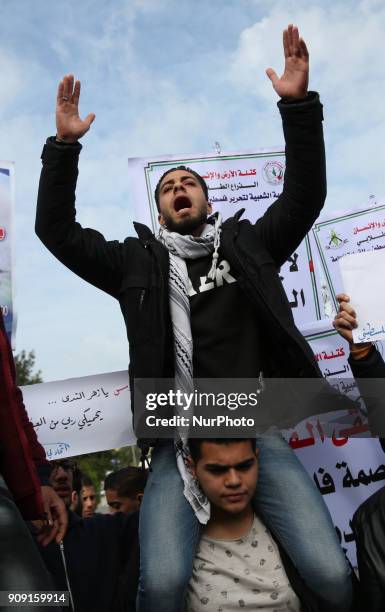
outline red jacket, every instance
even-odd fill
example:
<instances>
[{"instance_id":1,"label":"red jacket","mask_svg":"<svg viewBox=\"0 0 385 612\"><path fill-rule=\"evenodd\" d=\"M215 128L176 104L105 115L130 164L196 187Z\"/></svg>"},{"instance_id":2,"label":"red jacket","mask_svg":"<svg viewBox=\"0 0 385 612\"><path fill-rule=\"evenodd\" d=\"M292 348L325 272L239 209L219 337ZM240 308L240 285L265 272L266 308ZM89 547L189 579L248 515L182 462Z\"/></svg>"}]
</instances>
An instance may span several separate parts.
<instances>
[{"instance_id":1,"label":"red jacket","mask_svg":"<svg viewBox=\"0 0 385 612\"><path fill-rule=\"evenodd\" d=\"M49 466L44 449L38 441L34 428L28 417L23 401L22 394L15 381L15 366L9 341L5 331L2 315L0 309L0 472L9 488L18 507L25 519L32 519L41 518L44 512L41 494L41 482L36 468L42 469L42 473L47 472Z\"/></svg>"}]
</instances>

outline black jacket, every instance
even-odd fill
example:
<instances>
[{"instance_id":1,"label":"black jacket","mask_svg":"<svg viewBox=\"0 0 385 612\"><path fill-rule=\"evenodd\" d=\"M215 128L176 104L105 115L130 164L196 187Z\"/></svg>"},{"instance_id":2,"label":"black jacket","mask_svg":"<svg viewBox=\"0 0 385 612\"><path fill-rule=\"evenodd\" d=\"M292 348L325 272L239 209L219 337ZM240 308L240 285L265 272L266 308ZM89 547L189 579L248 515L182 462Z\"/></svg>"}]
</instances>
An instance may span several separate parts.
<instances>
[{"instance_id":1,"label":"black jacket","mask_svg":"<svg viewBox=\"0 0 385 612\"><path fill-rule=\"evenodd\" d=\"M385 487L372 495L356 510L352 521L357 550L357 557L360 581L362 592L362 608L370 612L383 612L385 608ZM355 361L350 357L349 362L368 409L369 421L372 429L384 431L383 426L385 418L385 392L383 388L385 380L385 363L377 350L373 348L365 359Z\"/></svg>"},{"instance_id":2,"label":"black jacket","mask_svg":"<svg viewBox=\"0 0 385 612\"><path fill-rule=\"evenodd\" d=\"M369 612L383 612L385 608L385 487L371 496L358 508L353 517L353 527L357 549L357 557L360 580L365 608Z\"/></svg>"},{"instance_id":3,"label":"black jacket","mask_svg":"<svg viewBox=\"0 0 385 612\"><path fill-rule=\"evenodd\" d=\"M69 525L64 540L64 554L68 575L68 579L74 602L74 612L135 612L135 607L139 567L138 522L138 513L127 515L120 513L113 515L97 515L84 520L69 510ZM54 541L46 547L39 547L40 553L51 576L56 590L68 590L63 558L59 546Z\"/></svg>"},{"instance_id":4,"label":"black jacket","mask_svg":"<svg viewBox=\"0 0 385 612\"><path fill-rule=\"evenodd\" d=\"M254 304L260 330L268 330L269 335L264 347L264 372L267 376L284 377L317 377L322 376L310 348L295 326L290 306L278 275L280 267L298 246L318 216L326 196L325 161L322 122L322 106L316 93L309 93L304 102L280 101L278 105L283 121L283 127L286 143L286 168L283 192L261 219L254 224L240 218L240 213L224 222L222 227L221 248L224 257L237 272L239 284ZM51 252L70 269L87 281L118 299L126 325L130 356L129 373L132 387L133 378L172 378L174 371L174 356L168 298L168 252L147 227L136 223L138 238L130 237L123 242L107 241L98 231L82 228L75 220L75 192L80 144L65 145L56 143L54 138L49 138L42 152L43 165L39 189L36 222L36 233Z\"/></svg>"},{"instance_id":5,"label":"black jacket","mask_svg":"<svg viewBox=\"0 0 385 612\"><path fill-rule=\"evenodd\" d=\"M385 437L385 363L379 351L373 346L368 356L363 359L355 360L349 357L349 362L353 375L356 380L360 393L364 400L368 415L369 426L372 433L379 436L384 439Z\"/></svg>"}]
</instances>

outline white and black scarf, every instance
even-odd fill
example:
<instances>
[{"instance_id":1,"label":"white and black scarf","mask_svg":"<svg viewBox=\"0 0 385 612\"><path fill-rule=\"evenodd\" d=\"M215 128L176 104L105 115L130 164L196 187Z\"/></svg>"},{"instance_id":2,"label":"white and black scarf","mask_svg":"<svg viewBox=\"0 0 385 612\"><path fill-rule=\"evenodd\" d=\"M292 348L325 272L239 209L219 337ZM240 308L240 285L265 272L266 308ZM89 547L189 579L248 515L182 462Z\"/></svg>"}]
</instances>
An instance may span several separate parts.
<instances>
[{"instance_id":1,"label":"white and black scarf","mask_svg":"<svg viewBox=\"0 0 385 612\"><path fill-rule=\"evenodd\" d=\"M188 274L185 260L201 258L212 253L212 265L208 275L211 280L215 279L220 240L222 217L217 212L208 222L200 236L184 235L170 231L164 227L160 229L158 238L169 251L169 301L174 340L175 368L175 388L187 393L192 393L194 389L193 374L193 347L190 316L190 307L188 293ZM210 517L210 503L199 487L186 466L186 461L189 454L187 443L188 431L179 429L175 445L177 465L184 484L184 495L192 507L199 521L205 525Z\"/></svg>"}]
</instances>

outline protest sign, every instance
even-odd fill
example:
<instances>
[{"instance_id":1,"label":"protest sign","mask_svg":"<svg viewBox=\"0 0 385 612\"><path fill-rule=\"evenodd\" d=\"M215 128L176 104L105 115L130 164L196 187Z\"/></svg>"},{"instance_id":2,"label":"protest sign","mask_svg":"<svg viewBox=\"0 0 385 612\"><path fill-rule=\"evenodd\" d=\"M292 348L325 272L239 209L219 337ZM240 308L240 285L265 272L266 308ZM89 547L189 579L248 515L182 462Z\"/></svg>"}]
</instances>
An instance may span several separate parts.
<instances>
[{"instance_id":1,"label":"protest sign","mask_svg":"<svg viewBox=\"0 0 385 612\"><path fill-rule=\"evenodd\" d=\"M154 197L156 184L165 171L179 165L184 165L199 173L208 184L209 200L213 206L213 210L221 213L224 219L233 215L241 208L245 209L243 216L253 222L260 218L282 192L285 167L284 150L262 150L258 152L213 155L179 156L166 156L150 158L134 158L128 160L130 183L136 208L136 220L148 224L156 233L158 226L158 213ZM308 323L321 318L318 283L309 240L307 236L280 270L280 276L291 306L297 325Z\"/></svg>"},{"instance_id":2,"label":"protest sign","mask_svg":"<svg viewBox=\"0 0 385 612\"><path fill-rule=\"evenodd\" d=\"M342 546L346 551L351 563L356 567L356 554L354 534L352 532L351 522L354 512L363 501L385 485L385 453L378 439L345 439L343 446L336 446L332 439L328 438L322 442L319 438L313 446L297 449L296 453L323 496L330 512L339 538Z\"/></svg>"},{"instance_id":3,"label":"protest sign","mask_svg":"<svg viewBox=\"0 0 385 612\"><path fill-rule=\"evenodd\" d=\"M359 314L358 319L358 328L353 330L353 339L357 343L380 340L385 340L385 276L383 272L385 267L385 252L381 250L376 250L346 256L340 260L340 271L345 292L350 296L351 304Z\"/></svg>"},{"instance_id":4,"label":"protest sign","mask_svg":"<svg viewBox=\"0 0 385 612\"><path fill-rule=\"evenodd\" d=\"M124 371L115 373L27 386L22 389L28 413L40 441L43 445L49 459L61 458L134 444L136 440L132 427L128 374ZM339 537L352 563L356 564L354 540L350 522L356 508L369 496L385 484L385 452L378 439L371 438L365 414L361 412L353 414L347 412L343 415L331 412L329 416L331 424L336 420L336 431L331 437L325 435L317 415L299 424L284 434L323 496L329 508ZM348 347L331 325L327 319L308 326L303 330L314 352L324 376L332 379L338 372L340 391L349 393L351 372L347 361ZM382 343L378 343L379 349L383 351Z\"/></svg>"},{"instance_id":5,"label":"protest sign","mask_svg":"<svg viewBox=\"0 0 385 612\"><path fill-rule=\"evenodd\" d=\"M12 243L13 227L12 220L14 205L14 164L10 162L0 162L0 303L6 331L13 347L14 347L15 317L12 298L13 290L12 255Z\"/></svg>"},{"instance_id":6,"label":"protest sign","mask_svg":"<svg viewBox=\"0 0 385 612\"><path fill-rule=\"evenodd\" d=\"M132 444L136 441L132 428L132 422L128 373L125 371L25 386L22 390L26 407L40 442L44 446L48 459L53 459L107 450Z\"/></svg>"},{"instance_id":7,"label":"protest sign","mask_svg":"<svg viewBox=\"0 0 385 612\"><path fill-rule=\"evenodd\" d=\"M379 204L370 208L360 209L320 220L315 223L312 230L317 250L333 301L337 310L338 304L335 298L336 294L343 292L344 288L340 272L339 261L347 255L381 250L385 248L385 204Z\"/></svg>"},{"instance_id":8,"label":"protest sign","mask_svg":"<svg viewBox=\"0 0 385 612\"><path fill-rule=\"evenodd\" d=\"M327 415L333 434L328 436L323 431L321 420L325 420L325 414L319 419L316 415L298 424L295 428L283 433L322 494L331 514L340 541L352 564L356 566L356 552L354 538L351 527L351 520L357 507L377 490L385 485L385 449L379 439L371 437L365 413L360 410L355 413L332 412ZM334 329L330 320L324 320L302 328L302 332L311 346L324 377L337 387L339 391L353 397L356 393L348 360L349 352L348 345ZM375 344L380 352L384 354L384 345L380 342Z\"/></svg>"}]
</instances>

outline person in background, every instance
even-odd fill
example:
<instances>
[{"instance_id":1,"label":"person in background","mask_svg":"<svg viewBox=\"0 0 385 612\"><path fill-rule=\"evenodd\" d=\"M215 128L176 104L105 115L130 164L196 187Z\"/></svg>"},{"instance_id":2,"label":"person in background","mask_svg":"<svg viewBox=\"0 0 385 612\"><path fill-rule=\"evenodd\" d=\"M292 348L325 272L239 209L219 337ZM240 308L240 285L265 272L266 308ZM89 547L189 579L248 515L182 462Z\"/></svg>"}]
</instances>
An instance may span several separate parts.
<instances>
[{"instance_id":1,"label":"person in background","mask_svg":"<svg viewBox=\"0 0 385 612\"><path fill-rule=\"evenodd\" d=\"M55 590L69 590L72 611L77 612L135 612L135 607L139 567L138 528L138 513L109 515L97 514L85 519L70 510L73 487L73 474L76 466L69 458L53 462L53 469L50 479L52 486L64 503L68 514L68 529L60 547L53 541L46 547L39 546L40 553L45 564L53 579ZM123 572L124 580L120 580Z\"/></svg>"},{"instance_id":2,"label":"person in background","mask_svg":"<svg viewBox=\"0 0 385 612\"><path fill-rule=\"evenodd\" d=\"M85 474L83 474L81 482L80 498L80 502L82 510L82 518L88 518L94 516L97 503L96 492L92 480Z\"/></svg>"},{"instance_id":3,"label":"person in background","mask_svg":"<svg viewBox=\"0 0 385 612\"><path fill-rule=\"evenodd\" d=\"M358 568L364 606L369 612L383 612L385 608L385 488L382 488L362 503L353 516L352 524L356 542ZM368 417L370 426L380 435L385 436L385 430L383 425L385 417L384 392L381 388L381 383L385 376L385 364L380 353L374 344L369 342L356 344L353 339L352 331L358 326L357 314L350 302L350 296L340 293L337 297L339 304L339 310L333 322L334 327L349 344L350 353L349 362L368 409ZM367 396L373 399L368 407Z\"/></svg>"},{"instance_id":4,"label":"person in background","mask_svg":"<svg viewBox=\"0 0 385 612\"><path fill-rule=\"evenodd\" d=\"M20 590L50 590L51 586L49 578L35 547L29 531L23 519L38 521L36 525L42 545L46 545L54 539L58 542L63 538L67 527L67 518L64 505L50 485L49 478L51 467L46 458L45 452L38 440L25 408L21 391L16 384L15 366L9 341L5 329L1 309L0 310L0 591Z\"/></svg>"},{"instance_id":5,"label":"person in background","mask_svg":"<svg viewBox=\"0 0 385 612\"><path fill-rule=\"evenodd\" d=\"M104 486L106 498L111 514L119 511L127 513L139 510L147 479L147 471L138 467L128 466L115 472L110 473L105 480Z\"/></svg>"},{"instance_id":6,"label":"person in background","mask_svg":"<svg viewBox=\"0 0 385 612\"><path fill-rule=\"evenodd\" d=\"M81 518L82 512L81 495L80 495L82 484L82 477L83 475L80 469L74 461L74 466L72 470L73 477L72 488L72 492L70 510L78 514Z\"/></svg>"}]
</instances>

